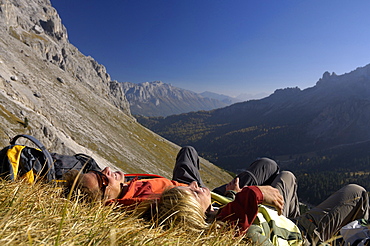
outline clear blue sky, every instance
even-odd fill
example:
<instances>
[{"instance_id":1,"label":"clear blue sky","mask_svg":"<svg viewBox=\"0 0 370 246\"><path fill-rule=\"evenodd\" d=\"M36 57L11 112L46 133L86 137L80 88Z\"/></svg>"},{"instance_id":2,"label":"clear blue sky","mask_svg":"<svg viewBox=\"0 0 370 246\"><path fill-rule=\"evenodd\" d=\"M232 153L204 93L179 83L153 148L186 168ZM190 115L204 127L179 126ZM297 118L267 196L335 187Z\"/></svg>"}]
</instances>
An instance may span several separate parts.
<instances>
[{"instance_id":1,"label":"clear blue sky","mask_svg":"<svg viewBox=\"0 0 370 246\"><path fill-rule=\"evenodd\" d=\"M234 96L243 93L255 94L262 92L271 93L276 89L297 86L302 89L313 86L326 70L340 75L370 63L370 0L364 0L304 0L140 0L51 0L52 4L57 10L68 32L70 42L78 48L83 54L92 56L96 61L104 65L113 80L136 83L159 80L172 85L197 92L209 91Z\"/></svg>"}]
</instances>

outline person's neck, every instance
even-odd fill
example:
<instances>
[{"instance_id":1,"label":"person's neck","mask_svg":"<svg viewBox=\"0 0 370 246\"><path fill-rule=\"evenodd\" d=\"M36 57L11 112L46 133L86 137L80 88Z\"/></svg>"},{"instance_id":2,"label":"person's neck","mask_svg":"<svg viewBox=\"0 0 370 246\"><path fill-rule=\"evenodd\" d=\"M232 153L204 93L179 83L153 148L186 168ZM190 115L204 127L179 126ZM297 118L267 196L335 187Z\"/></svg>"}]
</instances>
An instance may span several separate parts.
<instances>
[{"instance_id":1,"label":"person's neck","mask_svg":"<svg viewBox=\"0 0 370 246\"><path fill-rule=\"evenodd\" d=\"M121 190L117 198L118 199L122 198L127 192L128 190L128 185L124 183L121 183L120 186L121 186Z\"/></svg>"}]
</instances>

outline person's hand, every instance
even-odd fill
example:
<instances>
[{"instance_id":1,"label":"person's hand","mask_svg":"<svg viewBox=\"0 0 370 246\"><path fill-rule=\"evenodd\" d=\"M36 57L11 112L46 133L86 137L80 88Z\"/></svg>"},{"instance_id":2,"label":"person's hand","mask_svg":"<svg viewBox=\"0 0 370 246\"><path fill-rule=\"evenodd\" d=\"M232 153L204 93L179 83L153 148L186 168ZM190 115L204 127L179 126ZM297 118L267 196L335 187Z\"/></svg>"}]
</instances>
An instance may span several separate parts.
<instances>
[{"instance_id":1,"label":"person's hand","mask_svg":"<svg viewBox=\"0 0 370 246\"><path fill-rule=\"evenodd\" d=\"M284 199L282 195L280 193L278 189L274 188L271 186L257 186L261 191L263 195L263 203L261 204L272 206L276 208L279 215L281 215L283 210L284 204Z\"/></svg>"},{"instance_id":2,"label":"person's hand","mask_svg":"<svg viewBox=\"0 0 370 246\"><path fill-rule=\"evenodd\" d=\"M240 189L239 182L239 178L236 178L234 179L226 185L226 190L232 190L236 192L237 193L241 191L243 189Z\"/></svg>"}]
</instances>

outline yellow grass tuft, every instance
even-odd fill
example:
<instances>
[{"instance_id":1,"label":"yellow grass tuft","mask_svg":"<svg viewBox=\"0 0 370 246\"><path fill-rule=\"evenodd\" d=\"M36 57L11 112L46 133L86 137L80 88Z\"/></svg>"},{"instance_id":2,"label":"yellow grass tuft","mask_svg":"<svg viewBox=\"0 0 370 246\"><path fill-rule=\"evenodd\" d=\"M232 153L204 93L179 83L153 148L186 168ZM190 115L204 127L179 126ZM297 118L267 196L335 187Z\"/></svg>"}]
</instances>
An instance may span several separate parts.
<instances>
[{"instance_id":1,"label":"yellow grass tuft","mask_svg":"<svg viewBox=\"0 0 370 246\"><path fill-rule=\"evenodd\" d=\"M12 182L0 180L0 245L183 245L249 245L243 237L235 237L232 230L207 231L197 234L192 234L183 229L175 229L166 231L154 227L148 222L129 213L99 204L88 204L77 201L71 201L63 198L61 189L53 185L40 183L30 185L20 182Z\"/></svg>"}]
</instances>

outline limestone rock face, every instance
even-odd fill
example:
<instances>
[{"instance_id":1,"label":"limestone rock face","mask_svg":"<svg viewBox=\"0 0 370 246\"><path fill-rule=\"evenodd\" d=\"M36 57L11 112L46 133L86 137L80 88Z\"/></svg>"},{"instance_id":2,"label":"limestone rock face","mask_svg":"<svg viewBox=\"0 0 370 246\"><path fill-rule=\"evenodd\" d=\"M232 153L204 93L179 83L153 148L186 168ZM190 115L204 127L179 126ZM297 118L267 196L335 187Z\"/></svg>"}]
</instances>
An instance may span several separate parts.
<instances>
[{"instance_id":1,"label":"limestone rock face","mask_svg":"<svg viewBox=\"0 0 370 246\"><path fill-rule=\"evenodd\" d=\"M83 55L76 47L69 43L66 29L63 25L57 12L51 5L49 0L0 0L0 148L7 146L10 138L18 134L28 134L37 138L52 152L64 154L84 153L93 156L100 165L121 169L126 172L135 172L154 173L171 178L174 160L179 147L157 135L137 123L131 115L128 102L122 88L117 81L112 81L104 66L100 64L91 57ZM220 183L224 179L228 180L230 176L203 159L205 179L212 186ZM207 178L207 173L216 172L213 178Z\"/></svg>"}]
</instances>

